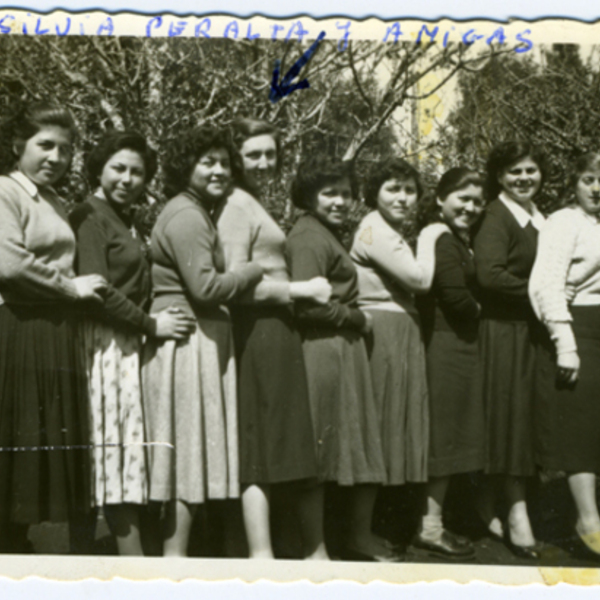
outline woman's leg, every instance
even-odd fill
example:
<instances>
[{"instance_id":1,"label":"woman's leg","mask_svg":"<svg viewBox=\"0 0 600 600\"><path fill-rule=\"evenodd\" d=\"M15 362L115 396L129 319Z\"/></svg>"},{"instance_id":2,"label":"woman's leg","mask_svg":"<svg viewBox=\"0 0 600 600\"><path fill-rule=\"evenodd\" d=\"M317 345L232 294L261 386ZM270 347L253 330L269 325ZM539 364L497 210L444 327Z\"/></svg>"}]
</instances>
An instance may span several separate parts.
<instances>
[{"instance_id":1,"label":"woman's leg","mask_svg":"<svg viewBox=\"0 0 600 600\"><path fill-rule=\"evenodd\" d=\"M443 505L449 483L449 477L430 477L426 488L427 494L425 509L425 513L422 518L420 537L428 541L439 541L444 530L442 519Z\"/></svg>"},{"instance_id":2,"label":"woman's leg","mask_svg":"<svg viewBox=\"0 0 600 600\"><path fill-rule=\"evenodd\" d=\"M305 559L316 560L329 560L329 556L325 545L324 536L324 486L315 482L301 482L298 487L296 504L301 528Z\"/></svg>"},{"instance_id":3,"label":"woman's leg","mask_svg":"<svg viewBox=\"0 0 600 600\"><path fill-rule=\"evenodd\" d=\"M508 521L510 540L515 546L521 546L526 547L535 545L536 541L532 531L527 510L526 499L526 481L525 477L506 476L505 481L505 490L509 508L508 515Z\"/></svg>"},{"instance_id":4,"label":"woman's leg","mask_svg":"<svg viewBox=\"0 0 600 600\"><path fill-rule=\"evenodd\" d=\"M349 489L350 499L350 527L348 543L349 548L371 556L380 556L390 554L391 550L391 545L384 539L372 532L372 519L374 506L377 496L379 490L379 486L374 484L361 484L356 485Z\"/></svg>"},{"instance_id":5,"label":"woman's leg","mask_svg":"<svg viewBox=\"0 0 600 600\"><path fill-rule=\"evenodd\" d=\"M266 485L253 484L247 486L242 492L242 505L246 534L248 542L250 558L257 558L270 559L274 558L271 541L270 530L270 488Z\"/></svg>"},{"instance_id":6,"label":"woman's leg","mask_svg":"<svg viewBox=\"0 0 600 600\"><path fill-rule=\"evenodd\" d=\"M490 475L485 475L483 479L482 487L477 493L475 500L476 509L480 518L486 526L489 531L496 536L502 538L504 534L502 523L496 512L496 490L498 482L496 476Z\"/></svg>"},{"instance_id":7,"label":"woman's leg","mask_svg":"<svg viewBox=\"0 0 600 600\"><path fill-rule=\"evenodd\" d=\"M578 517L576 525L576 530L588 547L595 552L600 553L600 517L596 497L596 477L594 473L576 473L568 476L568 483L577 509Z\"/></svg>"},{"instance_id":8,"label":"woman's leg","mask_svg":"<svg viewBox=\"0 0 600 600\"><path fill-rule=\"evenodd\" d=\"M116 538L119 554L125 556L143 556L143 552L140 532L139 513L140 507L132 504L120 504L116 505L104 505L104 514L112 534Z\"/></svg>"},{"instance_id":9,"label":"woman's leg","mask_svg":"<svg viewBox=\"0 0 600 600\"><path fill-rule=\"evenodd\" d=\"M163 555L171 557L186 557L190 532L197 505L188 503L180 500L171 500L167 506L166 519L163 546Z\"/></svg>"}]
</instances>

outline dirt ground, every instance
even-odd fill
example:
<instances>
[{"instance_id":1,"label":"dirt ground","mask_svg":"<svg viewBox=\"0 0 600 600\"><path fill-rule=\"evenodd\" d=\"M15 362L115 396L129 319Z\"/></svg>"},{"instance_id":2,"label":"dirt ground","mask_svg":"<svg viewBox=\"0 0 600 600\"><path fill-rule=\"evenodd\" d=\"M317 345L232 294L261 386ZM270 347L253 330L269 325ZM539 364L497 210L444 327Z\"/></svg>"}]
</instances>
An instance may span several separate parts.
<instances>
[{"instance_id":1,"label":"dirt ground","mask_svg":"<svg viewBox=\"0 0 600 600\"><path fill-rule=\"evenodd\" d=\"M500 541L489 536L479 522L471 500L477 492L477 481L470 477L454 478L446 503L445 525L454 532L468 537L473 541L476 553L472 564L583 567L600 567L600 560L588 553L573 531L574 516L572 503L564 478L533 482L529 494L529 510L536 537L546 545L539 562L518 558ZM407 486L384 489L379 497L374 518L374 529L403 548L405 562L432 563L444 561L411 546L410 542L417 528L422 486ZM244 557L247 551L244 538L239 504L233 501L210 503L199 511L190 541L189 556ZM275 490L273 502L273 526L275 551L280 558L300 558L300 544L295 515L288 509L293 499L293 491ZM30 528L28 536L31 543L29 549L38 554L69 554L69 534L66 524L43 523ZM344 525L347 521L343 490L332 488L327 490L326 515L328 549L332 557L336 557L344 535ZM112 555L118 552L104 516L99 513L95 532L80 531L78 538L78 553L98 555ZM156 507L144 527L147 532L146 551L148 555L159 555L160 551L158 518L160 507Z\"/></svg>"}]
</instances>

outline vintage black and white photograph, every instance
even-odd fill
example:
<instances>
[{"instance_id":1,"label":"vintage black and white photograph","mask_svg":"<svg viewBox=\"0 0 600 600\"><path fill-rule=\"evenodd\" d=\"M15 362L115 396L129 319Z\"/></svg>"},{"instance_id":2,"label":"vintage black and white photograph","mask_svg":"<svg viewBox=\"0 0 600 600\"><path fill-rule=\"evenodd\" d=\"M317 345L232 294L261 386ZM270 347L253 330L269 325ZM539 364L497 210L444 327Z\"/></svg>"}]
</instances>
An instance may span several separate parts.
<instances>
[{"instance_id":1,"label":"vintage black and white photograph","mask_svg":"<svg viewBox=\"0 0 600 600\"><path fill-rule=\"evenodd\" d=\"M5 555L119 556L375 563L597 568L600 564L600 519L597 496L600 450L600 45L536 40L531 24L426 22L408 31L400 21L381 22L372 37L353 37L351 20L335 19L336 36L298 19L268 24L232 18L181 20L147 18L142 35L117 35L110 17L91 27L68 17L25 19L8 14L0 19L0 548Z\"/></svg>"}]
</instances>

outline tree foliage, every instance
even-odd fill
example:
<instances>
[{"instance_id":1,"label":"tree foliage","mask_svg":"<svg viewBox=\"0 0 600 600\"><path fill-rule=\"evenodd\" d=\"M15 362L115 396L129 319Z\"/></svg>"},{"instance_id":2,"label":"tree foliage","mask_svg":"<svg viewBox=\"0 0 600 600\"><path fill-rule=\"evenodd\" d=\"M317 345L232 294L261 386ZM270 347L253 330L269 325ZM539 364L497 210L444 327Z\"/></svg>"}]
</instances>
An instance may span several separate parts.
<instances>
[{"instance_id":1,"label":"tree foliage","mask_svg":"<svg viewBox=\"0 0 600 600\"><path fill-rule=\"evenodd\" d=\"M483 169L488 151L499 141L511 139L527 139L545 150L551 173L539 199L539 206L547 213L554 211L573 193L568 188L568 176L574 160L583 152L600 150L600 74L591 59L584 61L579 47L574 45L554 45L543 50L538 60L517 58L513 54L494 57L478 72L464 72L459 75L458 82L460 101L448 121L440 143L446 146L444 154L452 164L464 164Z\"/></svg>"},{"instance_id":2,"label":"tree foliage","mask_svg":"<svg viewBox=\"0 0 600 600\"><path fill-rule=\"evenodd\" d=\"M64 194L72 203L82 200L89 192L83 169L83 157L106 130L132 128L144 134L161 155L166 143L174 142L188 128L207 121L226 127L236 116L251 116L266 119L283 132L283 166L280 179L267 199L267 208L285 228L293 217L286 190L303 154L320 149L354 162L359 175L373 161L391 152L401 153L390 119L396 110L407 102L419 100L412 95L419 81L431 72L440 72L440 87L472 60L468 46L425 43L384 43L357 40L341 47L331 41L323 40L300 76L309 80L310 88L295 92L275 103L268 101L275 59L280 60L282 76L298 60L311 42L190 38L165 38L17 36L0 36L0 103L4 114L23 101L45 98L67 105L75 115L82 136ZM162 204L162 175L160 169L151 188L151 195ZM152 224L157 208L143 208L138 215L147 228Z\"/></svg>"}]
</instances>

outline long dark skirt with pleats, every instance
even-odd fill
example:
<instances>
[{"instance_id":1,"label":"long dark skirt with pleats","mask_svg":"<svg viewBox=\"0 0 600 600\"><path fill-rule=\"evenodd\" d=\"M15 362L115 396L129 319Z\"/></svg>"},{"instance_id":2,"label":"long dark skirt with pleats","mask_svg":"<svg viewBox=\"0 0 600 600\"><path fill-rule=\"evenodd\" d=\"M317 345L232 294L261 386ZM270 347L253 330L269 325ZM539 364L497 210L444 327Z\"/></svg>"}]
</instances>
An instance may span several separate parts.
<instances>
[{"instance_id":1,"label":"long dark skirt with pleats","mask_svg":"<svg viewBox=\"0 0 600 600\"><path fill-rule=\"evenodd\" d=\"M77 320L70 305L57 305L42 307L0 306L0 519L23 524L31 524L43 521L66 521L77 511L86 511L90 505L90 458L88 418L88 393L83 360L83 351Z\"/></svg>"}]
</instances>

